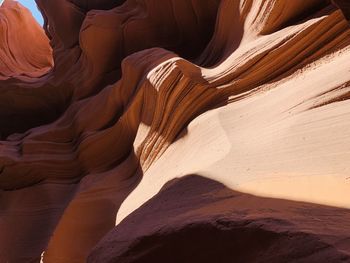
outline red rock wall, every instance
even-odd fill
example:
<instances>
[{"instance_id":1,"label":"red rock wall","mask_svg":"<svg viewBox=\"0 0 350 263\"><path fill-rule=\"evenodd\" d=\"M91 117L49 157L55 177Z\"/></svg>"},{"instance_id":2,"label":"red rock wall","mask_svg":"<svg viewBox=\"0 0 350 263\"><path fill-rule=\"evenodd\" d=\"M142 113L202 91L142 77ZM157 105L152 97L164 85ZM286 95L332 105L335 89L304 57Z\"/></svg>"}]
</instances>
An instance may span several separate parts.
<instances>
[{"instance_id":1,"label":"red rock wall","mask_svg":"<svg viewBox=\"0 0 350 263\"><path fill-rule=\"evenodd\" d=\"M0 214L0 262L38 262L44 251L44 262L209 262L216 258L221 262L239 261L280 262L285 258L311 262L349 260L350 248L346 235L350 231L348 210L329 206L346 206L348 184L342 186L348 173L346 162L350 140L345 128L349 126L347 109L340 107L350 99L348 88L349 78L344 73L349 67L350 28L347 19L347 6L343 1L303 0L290 1L236 0L152 0L100 1L36 0L45 20L44 30L40 29L27 10L11 0L7 0L0 9L1 34L5 36L0 41ZM248 177L258 181L253 188L272 177L286 181L270 190L273 197L305 201L310 204L251 196L229 188L239 187ZM334 175L335 190L326 198L316 188L308 189L312 198L301 191L294 191L289 178L306 175L313 181L315 173L324 184ZM229 184L226 188L220 184L198 187L202 181L185 180L182 188L176 183L163 194L162 185L190 172L198 167L213 180ZM169 260L162 249L163 245L167 251L174 246L181 253ZM299 142L300 134L308 134L317 141ZM233 169L231 163L244 163L251 159L249 167L236 165ZM196 247L197 236L203 237L203 243ZM311 154L319 162L305 161ZM261 130L261 139L250 135ZM215 242L208 237L209 232L219 239ZM334 170L326 173L322 163ZM222 122L218 121L222 115L229 116ZM324 157L322 149L327 149L328 157ZM322 122L313 121L319 117Z\"/></svg>"}]
</instances>

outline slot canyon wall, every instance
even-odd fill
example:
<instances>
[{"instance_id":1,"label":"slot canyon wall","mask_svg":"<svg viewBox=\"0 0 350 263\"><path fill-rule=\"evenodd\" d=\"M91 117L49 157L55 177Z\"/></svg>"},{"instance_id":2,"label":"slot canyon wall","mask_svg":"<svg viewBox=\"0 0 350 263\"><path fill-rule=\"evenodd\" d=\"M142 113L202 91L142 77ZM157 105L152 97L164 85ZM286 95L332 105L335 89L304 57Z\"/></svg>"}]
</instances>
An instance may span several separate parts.
<instances>
[{"instance_id":1,"label":"slot canyon wall","mask_svg":"<svg viewBox=\"0 0 350 263\"><path fill-rule=\"evenodd\" d=\"M38 25L29 11L14 0L5 0L0 11L0 262L43 262L54 263L111 262L350 262L350 23L350 6L347 0L87 0L35 0L45 19L43 29Z\"/></svg>"}]
</instances>

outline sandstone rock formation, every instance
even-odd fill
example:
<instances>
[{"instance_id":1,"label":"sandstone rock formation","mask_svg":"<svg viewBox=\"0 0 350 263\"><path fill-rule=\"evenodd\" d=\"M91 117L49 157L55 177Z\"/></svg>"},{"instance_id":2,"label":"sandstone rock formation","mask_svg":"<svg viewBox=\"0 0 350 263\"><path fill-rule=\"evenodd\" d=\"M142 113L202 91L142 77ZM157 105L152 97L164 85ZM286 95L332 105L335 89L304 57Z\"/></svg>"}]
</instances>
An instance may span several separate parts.
<instances>
[{"instance_id":1,"label":"sandstone rock formation","mask_svg":"<svg viewBox=\"0 0 350 263\"><path fill-rule=\"evenodd\" d=\"M6 0L0 8L0 23L3 36L0 49L0 262L73 262L309 262L350 262L350 151L350 88L350 41L349 8L347 1L307 0L102 0L68 0L36 1L45 19L44 30L40 29L27 10L12 0Z\"/></svg>"},{"instance_id":2,"label":"sandstone rock formation","mask_svg":"<svg viewBox=\"0 0 350 263\"><path fill-rule=\"evenodd\" d=\"M1 25L0 30L1 37L0 48L0 55L1 59L0 64L0 80L2 81L17 76L28 77L33 78L41 76L51 69L53 63L52 61L51 48L42 28L38 24L34 22L31 13L17 2L9 1L5 1L2 5L0 12Z\"/></svg>"}]
</instances>

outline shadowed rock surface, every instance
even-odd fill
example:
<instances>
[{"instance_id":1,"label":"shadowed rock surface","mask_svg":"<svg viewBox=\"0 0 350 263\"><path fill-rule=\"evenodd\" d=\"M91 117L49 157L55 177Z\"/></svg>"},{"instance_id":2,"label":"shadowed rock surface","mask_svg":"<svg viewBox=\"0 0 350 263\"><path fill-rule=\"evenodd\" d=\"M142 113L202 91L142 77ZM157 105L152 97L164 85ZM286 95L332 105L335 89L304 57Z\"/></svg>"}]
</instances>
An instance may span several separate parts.
<instances>
[{"instance_id":1,"label":"shadowed rock surface","mask_svg":"<svg viewBox=\"0 0 350 263\"><path fill-rule=\"evenodd\" d=\"M349 238L350 234L350 214L349 210L304 203L258 197L233 191L219 183L197 175L192 175L172 180L164 186L159 193L126 218L103 238L93 250L87 262L221 262L350 262ZM342 229L338 229L337 225L342 225Z\"/></svg>"},{"instance_id":2,"label":"shadowed rock surface","mask_svg":"<svg viewBox=\"0 0 350 263\"><path fill-rule=\"evenodd\" d=\"M285 257L292 262L314 262L349 261L349 249L350 167L350 104L350 34L348 2L339 0L191 0L90 0L36 0L46 22L42 30L26 9L13 0L5 0L0 10L0 108L0 262L39 262L42 256L44 262L173 262L183 261L206 262L216 257L223 262L278 262ZM173 247L175 256L169 260L164 253ZM200 177L180 177L198 173Z\"/></svg>"}]
</instances>

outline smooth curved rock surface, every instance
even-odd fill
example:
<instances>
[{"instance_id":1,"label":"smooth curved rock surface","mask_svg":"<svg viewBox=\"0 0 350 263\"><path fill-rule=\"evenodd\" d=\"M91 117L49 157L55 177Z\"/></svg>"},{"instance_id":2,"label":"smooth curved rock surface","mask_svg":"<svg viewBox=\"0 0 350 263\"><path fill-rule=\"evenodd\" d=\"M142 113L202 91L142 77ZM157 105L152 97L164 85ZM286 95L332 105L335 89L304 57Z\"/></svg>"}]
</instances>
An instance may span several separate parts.
<instances>
[{"instance_id":1,"label":"smooth curved rock surface","mask_svg":"<svg viewBox=\"0 0 350 263\"><path fill-rule=\"evenodd\" d=\"M11 61L11 68L0 66L0 262L66 262L186 262L193 253L200 254L190 262L207 262L214 257L224 262L278 262L284 258L297 262L313 262L350 261L349 224L350 194L350 134L349 80L350 56L350 29L345 1L305 0L286 1L282 0L150 0L100 1L36 0L45 20L44 30L40 29L26 9L11 0L7 0L0 9L1 24L8 35L0 49L2 61ZM23 49L22 43L9 37L15 35L16 25L28 21L23 37L39 42L30 49ZM181 252L169 260L163 252L173 247ZM9 52L12 47L19 51L14 57ZM231 247L240 246L237 253ZM209 239L212 234L218 241Z\"/></svg>"},{"instance_id":2,"label":"smooth curved rock surface","mask_svg":"<svg viewBox=\"0 0 350 263\"><path fill-rule=\"evenodd\" d=\"M25 76L34 78L42 75L51 69L53 64L50 44L43 30L37 22L33 18L29 10L25 8L18 3L13 1L5 0L0 7L0 33L1 37L0 44L0 80L2 81L11 77Z\"/></svg>"}]
</instances>

